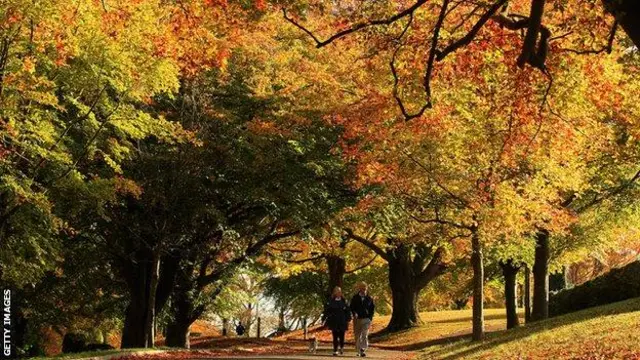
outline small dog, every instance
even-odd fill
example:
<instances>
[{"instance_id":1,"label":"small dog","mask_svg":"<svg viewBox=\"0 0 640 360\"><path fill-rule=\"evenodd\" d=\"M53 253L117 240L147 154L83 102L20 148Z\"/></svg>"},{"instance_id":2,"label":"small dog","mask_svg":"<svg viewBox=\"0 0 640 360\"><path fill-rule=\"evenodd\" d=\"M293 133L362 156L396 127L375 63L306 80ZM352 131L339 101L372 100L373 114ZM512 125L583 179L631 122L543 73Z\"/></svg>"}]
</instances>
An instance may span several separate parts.
<instances>
[{"instance_id":1,"label":"small dog","mask_svg":"<svg viewBox=\"0 0 640 360\"><path fill-rule=\"evenodd\" d=\"M309 352L315 354L317 350L318 346L318 340L315 336L309 339Z\"/></svg>"}]
</instances>

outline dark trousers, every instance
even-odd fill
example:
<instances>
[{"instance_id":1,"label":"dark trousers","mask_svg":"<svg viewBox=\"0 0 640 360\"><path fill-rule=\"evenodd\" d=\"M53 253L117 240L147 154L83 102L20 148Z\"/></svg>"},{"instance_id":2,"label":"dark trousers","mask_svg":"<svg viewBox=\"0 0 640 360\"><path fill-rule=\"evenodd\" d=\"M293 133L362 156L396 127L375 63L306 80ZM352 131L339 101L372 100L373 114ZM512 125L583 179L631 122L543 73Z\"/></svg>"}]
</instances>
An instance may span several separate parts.
<instances>
[{"instance_id":1,"label":"dark trousers","mask_svg":"<svg viewBox=\"0 0 640 360\"><path fill-rule=\"evenodd\" d=\"M344 330L336 331L337 330L332 330L333 342L333 347L334 351L337 351L339 346L340 349L344 348L344 344L345 332Z\"/></svg>"}]
</instances>

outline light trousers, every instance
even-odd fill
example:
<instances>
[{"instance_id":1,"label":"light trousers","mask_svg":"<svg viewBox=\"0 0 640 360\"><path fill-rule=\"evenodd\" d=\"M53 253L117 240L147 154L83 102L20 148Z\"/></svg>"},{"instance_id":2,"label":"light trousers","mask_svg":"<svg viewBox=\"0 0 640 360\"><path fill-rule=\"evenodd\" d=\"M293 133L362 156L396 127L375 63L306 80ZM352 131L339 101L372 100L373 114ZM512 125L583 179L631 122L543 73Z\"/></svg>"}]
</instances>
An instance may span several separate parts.
<instances>
[{"instance_id":1,"label":"light trousers","mask_svg":"<svg viewBox=\"0 0 640 360\"><path fill-rule=\"evenodd\" d=\"M355 319L354 324L354 328L355 342L356 348L358 351L367 349L369 345L368 340L368 336L371 320L367 318L362 319Z\"/></svg>"}]
</instances>

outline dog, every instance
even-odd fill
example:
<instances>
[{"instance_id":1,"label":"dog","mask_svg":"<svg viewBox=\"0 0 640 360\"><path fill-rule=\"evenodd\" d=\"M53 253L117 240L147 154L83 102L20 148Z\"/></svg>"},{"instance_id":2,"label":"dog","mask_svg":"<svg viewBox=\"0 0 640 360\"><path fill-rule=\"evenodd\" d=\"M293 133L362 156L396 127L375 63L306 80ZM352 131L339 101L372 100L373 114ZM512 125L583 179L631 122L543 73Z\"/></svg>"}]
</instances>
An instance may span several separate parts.
<instances>
[{"instance_id":1,"label":"dog","mask_svg":"<svg viewBox=\"0 0 640 360\"><path fill-rule=\"evenodd\" d=\"M318 340L315 336L309 339L309 352L315 354L318 348Z\"/></svg>"}]
</instances>

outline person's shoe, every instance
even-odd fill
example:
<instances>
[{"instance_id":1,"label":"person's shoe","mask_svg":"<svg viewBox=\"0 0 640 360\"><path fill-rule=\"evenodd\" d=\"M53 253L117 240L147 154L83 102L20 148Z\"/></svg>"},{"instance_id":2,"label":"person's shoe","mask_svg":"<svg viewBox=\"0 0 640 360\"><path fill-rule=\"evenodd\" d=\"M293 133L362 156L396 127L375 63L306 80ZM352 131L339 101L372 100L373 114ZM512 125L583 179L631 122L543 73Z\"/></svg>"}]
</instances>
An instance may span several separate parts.
<instances>
[{"instance_id":1,"label":"person's shoe","mask_svg":"<svg viewBox=\"0 0 640 360\"><path fill-rule=\"evenodd\" d=\"M341 355L345 354L344 353L344 349L342 348L340 348L339 353Z\"/></svg>"},{"instance_id":2,"label":"person's shoe","mask_svg":"<svg viewBox=\"0 0 640 360\"><path fill-rule=\"evenodd\" d=\"M363 349L361 349L360 355L361 357L365 357L367 356L365 350Z\"/></svg>"},{"instance_id":3,"label":"person's shoe","mask_svg":"<svg viewBox=\"0 0 640 360\"><path fill-rule=\"evenodd\" d=\"M333 356L338 356L338 352L336 351L334 351L333 354Z\"/></svg>"}]
</instances>

